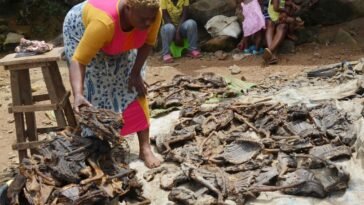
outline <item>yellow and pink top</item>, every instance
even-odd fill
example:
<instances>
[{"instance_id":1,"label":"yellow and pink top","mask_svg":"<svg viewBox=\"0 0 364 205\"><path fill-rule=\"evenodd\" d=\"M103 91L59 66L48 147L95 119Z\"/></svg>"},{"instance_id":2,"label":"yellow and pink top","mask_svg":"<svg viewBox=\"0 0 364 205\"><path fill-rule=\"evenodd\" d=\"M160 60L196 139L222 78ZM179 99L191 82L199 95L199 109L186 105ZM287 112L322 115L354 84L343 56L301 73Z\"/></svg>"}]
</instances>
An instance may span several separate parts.
<instances>
[{"instance_id":1,"label":"yellow and pink top","mask_svg":"<svg viewBox=\"0 0 364 205\"><path fill-rule=\"evenodd\" d=\"M73 59L86 66L96 54L101 50L109 55L114 55L122 53L132 49L137 49L146 44L153 46L156 42L157 36L161 22L162 14L160 10L155 20L148 30L144 30L134 29L128 32L124 32L120 26L120 18L118 6L121 0L88 0L83 8L82 19L85 29L83 36L78 45L73 56Z\"/></svg>"}]
</instances>

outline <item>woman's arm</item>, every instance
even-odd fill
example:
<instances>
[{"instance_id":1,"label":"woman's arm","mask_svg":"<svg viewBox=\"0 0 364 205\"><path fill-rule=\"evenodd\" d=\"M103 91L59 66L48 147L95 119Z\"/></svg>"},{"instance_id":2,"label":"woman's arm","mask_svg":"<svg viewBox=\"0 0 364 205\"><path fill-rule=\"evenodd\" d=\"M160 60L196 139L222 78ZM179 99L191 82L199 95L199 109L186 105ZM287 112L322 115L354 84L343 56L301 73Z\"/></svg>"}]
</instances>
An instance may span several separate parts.
<instances>
[{"instance_id":1,"label":"woman's arm","mask_svg":"<svg viewBox=\"0 0 364 205\"><path fill-rule=\"evenodd\" d=\"M70 82L72 89L72 90L74 97L74 108L76 113L80 112L79 111L79 107L83 105L89 106L93 105L85 99L83 95L83 89L85 72L86 66L80 63L75 60L72 60L70 65L69 72Z\"/></svg>"},{"instance_id":2,"label":"woman's arm","mask_svg":"<svg viewBox=\"0 0 364 205\"><path fill-rule=\"evenodd\" d=\"M145 44L140 48L139 47L138 52L136 58L135 63L132 69L129 79L129 90L133 88L134 87L138 93L139 96L144 96L147 94L147 90L143 79L141 75L141 71L145 63L147 58L152 50L153 46L146 44Z\"/></svg>"}]
</instances>

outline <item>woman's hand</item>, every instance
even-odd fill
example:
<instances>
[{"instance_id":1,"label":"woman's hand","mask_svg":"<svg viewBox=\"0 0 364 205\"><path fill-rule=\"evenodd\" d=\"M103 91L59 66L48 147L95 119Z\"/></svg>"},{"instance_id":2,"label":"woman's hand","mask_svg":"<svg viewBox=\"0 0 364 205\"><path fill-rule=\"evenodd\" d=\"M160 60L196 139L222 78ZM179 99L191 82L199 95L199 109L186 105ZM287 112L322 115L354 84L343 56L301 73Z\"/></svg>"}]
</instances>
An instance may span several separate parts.
<instances>
[{"instance_id":1,"label":"woman's hand","mask_svg":"<svg viewBox=\"0 0 364 205\"><path fill-rule=\"evenodd\" d=\"M129 78L128 87L129 85L129 92L134 87L136 90L139 96L146 96L147 94L147 89L145 85L144 81L140 74L141 73L134 74L132 72Z\"/></svg>"},{"instance_id":2,"label":"woman's hand","mask_svg":"<svg viewBox=\"0 0 364 205\"><path fill-rule=\"evenodd\" d=\"M80 113L79 112L80 107L85 106L90 106L91 108L92 104L83 96L84 95L78 94L74 96L74 110L76 113Z\"/></svg>"}]
</instances>

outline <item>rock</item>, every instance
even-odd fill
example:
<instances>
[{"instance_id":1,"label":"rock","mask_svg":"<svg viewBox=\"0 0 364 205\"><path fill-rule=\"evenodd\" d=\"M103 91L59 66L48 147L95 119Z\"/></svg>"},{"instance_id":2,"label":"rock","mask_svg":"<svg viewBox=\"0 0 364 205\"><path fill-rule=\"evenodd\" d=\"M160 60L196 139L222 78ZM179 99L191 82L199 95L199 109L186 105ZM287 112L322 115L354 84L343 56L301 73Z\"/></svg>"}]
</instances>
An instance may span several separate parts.
<instances>
[{"instance_id":1,"label":"rock","mask_svg":"<svg viewBox=\"0 0 364 205\"><path fill-rule=\"evenodd\" d=\"M231 66L228 68L230 71L232 75L236 75L240 73L241 73L241 68L239 66L235 65L234 65L232 66Z\"/></svg>"},{"instance_id":2,"label":"rock","mask_svg":"<svg viewBox=\"0 0 364 205\"><path fill-rule=\"evenodd\" d=\"M7 19L0 18L0 25L8 25L7 21L5 20Z\"/></svg>"},{"instance_id":3,"label":"rock","mask_svg":"<svg viewBox=\"0 0 364 205\"><path fill-rule=\"evenodd\" d=\"M15 122L15 120L13 119L8 119L7 123L8 122L10 124Z\"/></svg>"},{"instance_id":4,"label":"rock","mask_svg":"<svg viewBox=\"0 0 364 205\"><path fill-rule=\"evenodd\" d=\"M72 6L77 4L85 0L64 0L65 3Z\"/></svg>"},{"instance_id":5,"label":"rock","mask_svg":"<svg viewBox=\"0 0 364 205\"><path fill-rule=\"evenodd\" d=\"M300 15L307 25L319 25L317 24L326 25L331 25L340 23L345 22L352 19L352 18L360 16L364 16L364 0L319 0L315 5L308 9L305 9L297 15ZM304 2L309 2L308 0Z\"/></svg>"},{"instance_id":6,"label":"rock","mask_svg":"<svg viewBox=\"0 0 364 205\"><path fill-rule=\"evenodd\" d=\"M242 53L236 53L235 55L234 53L232 57L234 61L239 61L245 58L247 56Z\"/></svg>"},{"instance_id":7,"label":"rock","mask_svg":"<svg viewBox=\"0 0 364 205\"><path fill-rule=\"evenodd\" d=\"M9 27L5 25L0 25L0 33L5 33L9 31Z\"/></svg>"},{"instance_id":8,"label":"rock","mask_svg":"<svg viewBox=\"0 0 364 205\"><path fill-rule=\"evenodd\" d=\"M321 54L317 52L316 52L312 55L317 58L321 58Z\"/></svg>"},{"instance_id":9,"label":"rock","mask_svg":"<svg viewBox=\"0 0 364 205\"><path fill-rule=\"evenodd\" d=\"M235 10L236 6L235 0L199 0L194 3L190 5L189 12L190 16L199 23L199 24L204 25L206 24L208 20L217 15L234 16L235 14Z\"/></svg>"},{"instance_id":10,"label":"rock","mask_svg":"<svg viewBox=\"0 0 364 205\"><path fill-rule=\"evenodd\" d=\"M279 48L279 53L284 54L295 53L296 45L295 47L295 42L290 40L284 40L281 44Z\"/></svg>"},{"instance_id":11,"label":"rock","mask_svg":"<svg viewBox=\"0 0 364 205\"><path fill-rule=\"evenodd\" d=\"M214 52L220 50L227 52L229 52L235 48L238 42L238 40L234 38L227 36L218 36L220 37L213 38L202 44L201 47L202 51L209 52Z\"/></svg>"},{"instance_id":12,"label":"rock","mask_svg":"<svg viewBox=\"0 0 364 205\"><path fill-rule=\"evenodd\" d=\"M8 33L5 40L3 44L5 45L10 44L18 44L20 43L20 39L23 38L24 38L24 36L16 33Z\"/></svg>"},{"instance_id":13,"label":"rock","mask_svg":"<svg viewBox=\"0 0 364 205\"><path fill-rule=\"evenodd\" d=\"M236 16L230 17L229 17L222 15L217 15L212 18L206 23L205 28L209 34L213 37L222 36L227 35L225 36L230 36L235 38L239 37L242 31L241 30L241 26L238 22L237 20L238 20Z\"/></svg>"},{"instance_id":14,"label":"rock","mask_svg":"<svg viewBox=\"0 0 364 205\"><path fill-rule=\"evenodd\" d=\"M317 42L324 45L328 45L332 42L334 41L335 37L335 33L331 31L326 31L322 29L319 33L316 40L317 40Z\"/></svg>"},{"instance_id":15,"label":"rock","mask_svg":"<svg viewBox=\"0 0 364 205\"><path fill-rule=\"evenodd\" d=\"M226 53L223 51L219 50L214 53L215 57L219 60L226 60L228 56L227 53Z\"/></svg>"},{"instance_id":16,"label":"rock","mask_svg":"<svg viewBox=\"0 0 364 205\"><path fill-rule=\"evenodd\" d=\"M364 62L360 62L356 65L355 65L353 69L355 69L353 70L359 73L363 73L364 69Z\"/></svg>"},{"instance_id":17,"label":"rock","mask_svg":"<svg viewBox=\"0 0 364 205\"><path fill-rule=\"evenodd\" d=\"M15 33L8 33L5 40L2 45L4 51L14 51L15 47L19 45L20 41L20 39L24 37L25 36Z\"/></svg>"},{"instance_id":18,"label":"rock","mask_svg":"<svg viewBox=\"0 0 364 205\"><path fill-rule=\"evenodd\" d=\"M353 46L358 46L358 42L352 37L350 33L341 28L340 28L336 34L334 41L335 43L348 45Z\"/></svg>"},{"instance_id":19,"label":"rock","mask_svg":"<svg viewBox=\"0 0 364 205\"><path fill-rule=\"evenodd\" d=\"M7 37L3 34L0 34L0 48L1 46L4 42L6 38Z\"/></svg>"},{"instance_id":20,"label":"rock","mask_svg":"<svg viewBox=\"0 0 364 205\"><path fill-rule=\"evenodd\" d=\"M316 41L318 33L319 33L319 28L317 27L312 27L303 29L297 31L297 34L298 40L296 41L296 45L302 45L300 44L310 43Z\"/></svg>"}]
</instances>

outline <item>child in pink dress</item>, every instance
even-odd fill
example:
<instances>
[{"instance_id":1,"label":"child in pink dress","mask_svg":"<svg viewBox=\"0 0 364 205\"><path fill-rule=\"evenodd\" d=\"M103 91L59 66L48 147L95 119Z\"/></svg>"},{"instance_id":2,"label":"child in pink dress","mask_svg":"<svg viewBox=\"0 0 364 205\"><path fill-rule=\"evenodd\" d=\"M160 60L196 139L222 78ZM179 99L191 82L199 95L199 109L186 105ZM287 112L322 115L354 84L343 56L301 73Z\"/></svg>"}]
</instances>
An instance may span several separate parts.
<instances>
[{"instance_id":1,"label":"child in pink dress","mask_svg":"<svg viewBox=\"0 0 364 205\"><path fill-rule=\"evenodd\" d=\"M265 21L260 4L259 0L237 0L238 4L237 5L241 8L244 19L242 23L242 28L244 36L238 46L242 50L246 53L258 54L262 52L263 50L261 46L262 37L263 31L265 28ZM251 41L254 40L254 45L249 46L249 41Z\"/></svg>"}]
</instances>

